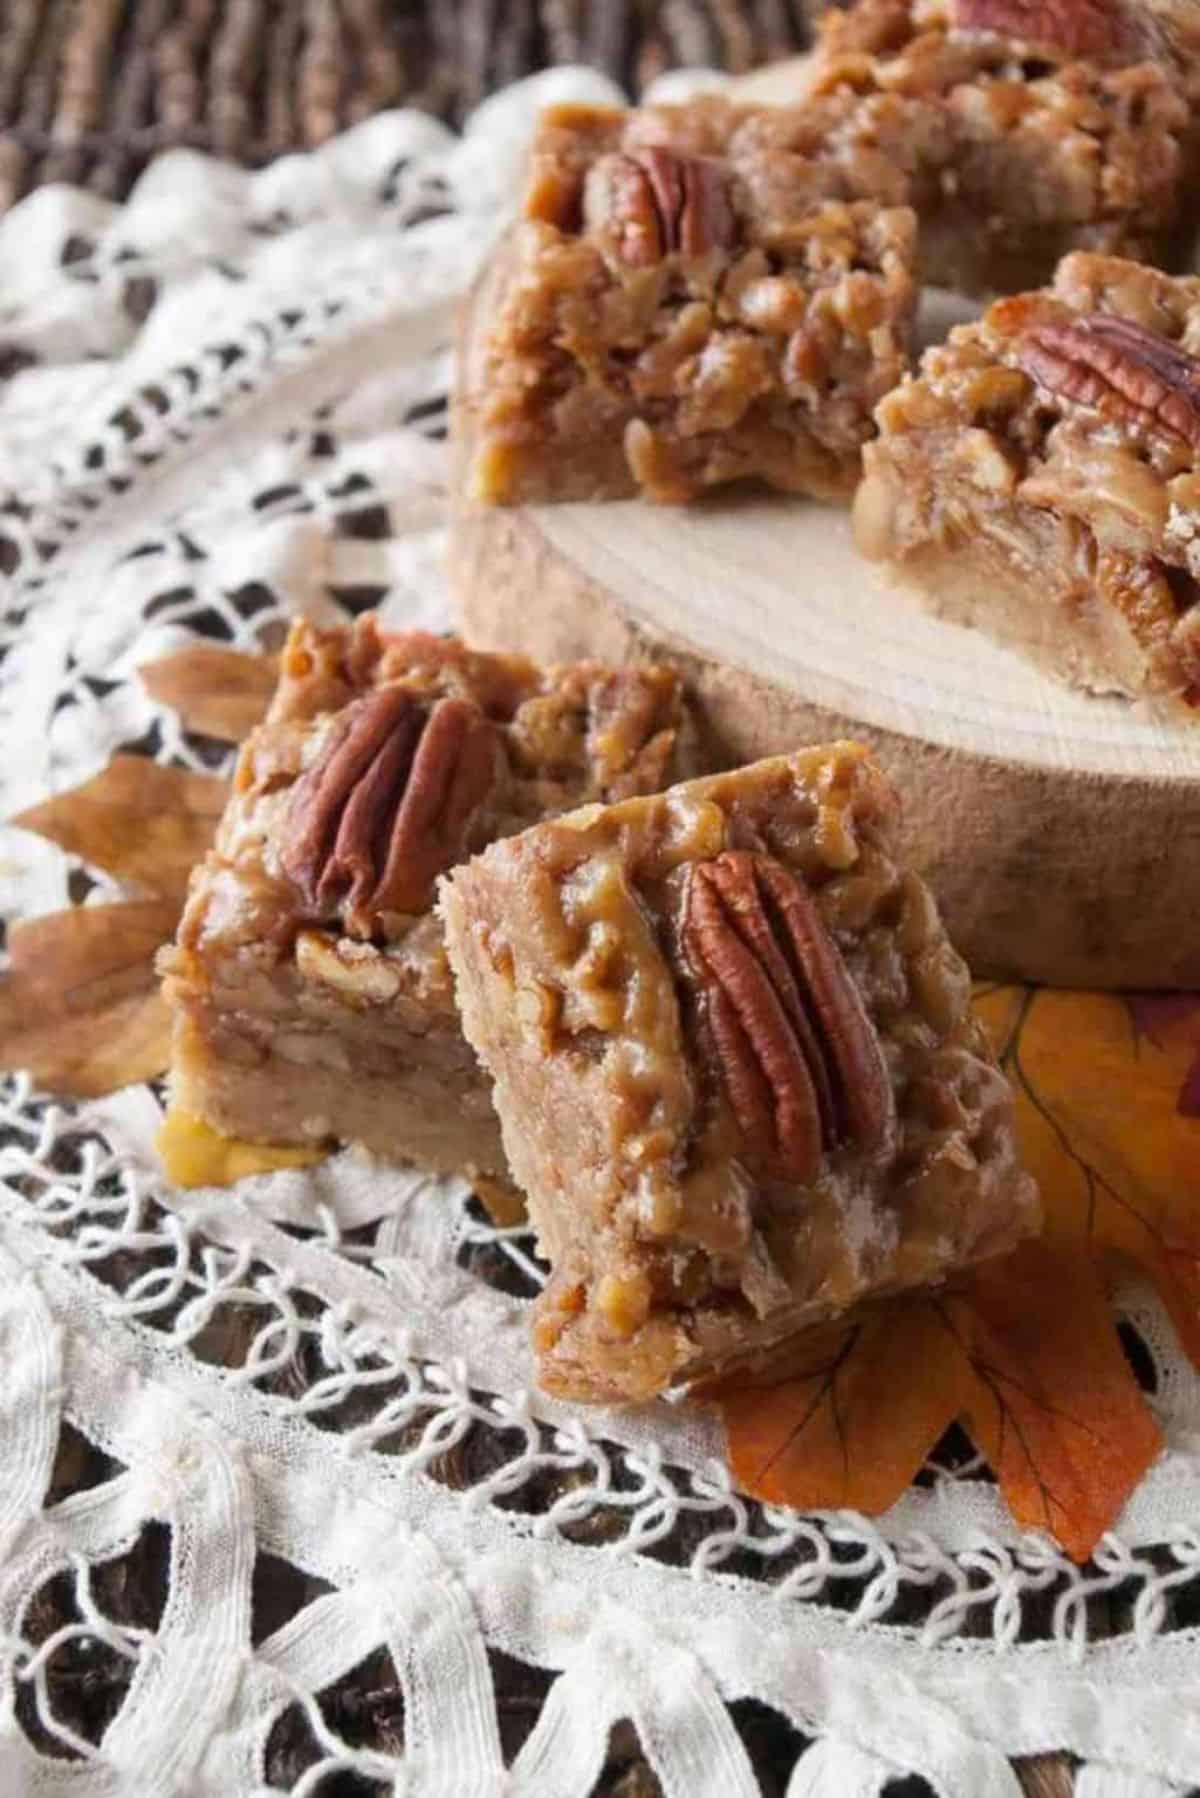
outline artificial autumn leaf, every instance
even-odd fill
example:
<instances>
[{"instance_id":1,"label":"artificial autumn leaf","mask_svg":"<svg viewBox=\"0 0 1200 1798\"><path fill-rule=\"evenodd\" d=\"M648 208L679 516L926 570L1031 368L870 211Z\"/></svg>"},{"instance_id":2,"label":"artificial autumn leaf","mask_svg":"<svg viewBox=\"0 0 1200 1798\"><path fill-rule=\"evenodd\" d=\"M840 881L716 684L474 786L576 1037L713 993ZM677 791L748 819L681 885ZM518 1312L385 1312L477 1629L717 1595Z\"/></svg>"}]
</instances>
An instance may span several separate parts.
<instances>
[{"instance_id":1,"label":"artificial autumn leaf","mask_svg":"<svg viewBox=\"0 0 1200 1798\"><path fill-rule=\"evenodd\" d=\"M1106 1299L1086 1260L1031 1243L977 1271L952 1292L898 1299L867 1309L850 1324L816 1331L802 1346L805 1363L776 1385L720 1394L734 1473L743 1487L770 1501L805 1508L885 1509L904 1491L948 1425L958 1418L989 1460L1016 1522L1048 1531L1073 1557L1085 1559L1162 1447L1161 1433L1142 1397L1120 1347Z\"/></svg>"},{"instance_id":2,"label":"artificial autumn leaf","mask_svg":"<svg viewBox=\"0 0 1200 1798\"><path fill-rule=\"evenodd\" d=\"M18 815L13 824L46 837L117 878L167 898L183 899L191 869L206 854L228 795L228 783L213 776L159 764L144 756L116 755L102 772L78 787L56 795Z\"/></svg>"},{"instance_id":3,"label":"artificial autumn leaf","mask_svg":"<svg viewBox=\"0 0 1200 1798\"><path fill-rule=\"evenodd\" d=\"M197 1116L174 1106L168 1110L155 1142L169 1180L178 1187L225 1186L253 1174L309 1166L325 1158L329 1151L323 1147L302 1147L252 1143L222 1135Z\"/></svg>"},{"instance_id":4,"label":"artificial autumn leaf","mask_svg":"<svg viewBox=\"0 0 1200 1798\"><path fill-rule=\"evenodd\" d=\"M717 1391L726 1424L731 1465L738 1482L761 1498L806 1509L847 1507L870 1512L885 1509L911 1482L965 1396L965 1366L942 1314L918 1297L866 1309L850 1324L823 1326L804 1336L789 1360L787 1379L781 1383L746 1388L740 1380Z\"/></svg>"},{"instance_id":5,"label":"artificial autumn leaf","mask_svg":"<svg viewBox=\"0 0 1200 1798\"><path fill-rule=\"evenodd\" d=\"M198 643L138 669L141 680L152 697L175 710L186 729L224 741L240 743L264 717L278 677L278 660L275 656L246 654L209 644Z\"/></svg>"},{"instance_id":6,"label":"artificial autumn leaf","mask_svg":"<svg viewBox=\"0 0 1200 1798\"><path fill-rule=\"evenodd\" d=\"M0 980L0 1066L29 1069L40 1087L78 1097L93 1097L162 1074L169 1059L170 1022L154 968L154 953L173 932L180 911L176 901L161 898L91 907L77 907L11 925L9 932L10 969Z\"/></svg>"},{"instance_id":7,"label":"artificial autumn leaf","mask_svg":"<svg viewBox=\"0 0 1200 1798\"><path fill-rule=\"evenodd\" d=\"M1200 1366L1200 1123L1187 1112L1187 1096L1200 1042L1200 1012L1169 1003L1147 1013L1146 1004L1113 995L1005 988L982 997L978 1005L1017 1092L1019 1137L1023 1156L1042 1190L1048 1241L1087 1250L1108 1279L1132 1262L1155 1284L1190 1357Z\"/></svg>"},{"instance_id":8,"label":"artificial autumn leaf","mask_svg":"<svg viewBox=\"0 0 1200 1798\"><path fill-rule=\"evenodd\" d=\"M1200 1118L1200 993L1155 993L1129 996L1127 1001L1135 1035L1146 1038L1154 1047L1163 1048L1181 1030L1191 1057L1176 1099L1176 1109L1181 1116Z\"/></svg>"},{"instance_id":9,"label":"artificial autumn leaf","mask_svg":"<svg viewBox=\"0 0 1200 1798\"><path fill-rule=\"evenodd\" d=\"M192 867L206 853L228 794L228 783L211 776L162 766L145 757L119 755L95 778L20 814L13 822L53 841L120 880L150 890L154 899L72 909L13 924L8 937L12 967L0 981L0 1066L29 1069L41 1087L70 1096L95 1096L163 1073L169 1059L170 1025L154 965L156 953L175 931Z\"/></svg>"},{"instance_id":10,"label":"artificial autumn leaf","mask_svg":"<svg viewBox=\"0 0 1200 1798\"><path fill-rule=\"evenodd\" d=\"M1075 1559L1085 1559L1162 1447L1162 1434L1145 1403L1120 1346L1106 1296L1086 1257L1071 1249L1033 1241L974 1272L962 1296L946 1304L970 1363L970 1381L962 1415L967 1431L989 1461L1017 1522L1049 1531Z\"/></svg>"},{"instance_id":11,"label":"artificial autumn leaf","mask_svg":"<svg viewBox=\"0 0 1200 1798\"><path fill-rule=\"evenodd\" d=\"M950 1421L960 1417L993 1466L1017 1522L1049 1531L1072 1553L1084 1559L1161 1447L1161 1436L1124 1359L1106 1302L1085 1261L1030 1242L1005 1259L981 1267L953 1292L903 1298L868 1309L851 1323L817 1330L804 1340L804 1364L789 1367L787 1382L723 1398L734 1471L740 1481L762 1498L803 1508L885 1509L907 1487Z\"/></svg>"},{"instance_id":12,"label":"artificial autumn leaf","mask_svg":"<svg viewBox=\"0 0 1200 1798\"><path fill-rule=\"evenodd\" d=\"M733 1468L744 1487L768 1499L810 1508L884 1509L902 1494L925 1453L952 1422L961 1421L989 1460L1017 1521L1049 1530L1076 1558L1085 1558L1158 1453L1162 1438L1120 1348L1106 1290L1118 1268L1134 1263L1154 1280L1194 1361L1200 1358L1200 1001L1181 994L1148 999L1038 989L996 988L977 994L977 1005L1016 1089L1018 1130L1024 1155L1042 1190L1047 1222L1044 1241L967 1274L949 1292L884 1301L845 1324L819 1331L795 1349L785 1378L756 1390L731 1385L718 1392Z\"/></svg>"}]
</instances>

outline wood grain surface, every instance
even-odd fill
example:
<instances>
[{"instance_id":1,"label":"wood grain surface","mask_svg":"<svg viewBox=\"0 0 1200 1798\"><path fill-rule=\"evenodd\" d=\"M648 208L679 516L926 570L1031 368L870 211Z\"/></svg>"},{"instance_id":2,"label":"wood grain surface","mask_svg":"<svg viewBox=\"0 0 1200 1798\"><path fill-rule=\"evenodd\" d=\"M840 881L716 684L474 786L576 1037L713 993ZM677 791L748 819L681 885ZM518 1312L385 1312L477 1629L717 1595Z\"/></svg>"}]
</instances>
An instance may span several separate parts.
<instances>
[{"instance_id":1,"label":"wood grain surface","mask_svg":"<svg viewBox=\"0 0 1200 1798\"><path fill-rule=\"evenodd\" d=\"M675 660L683 668L709 728L728 757L738 761L846 736L869 742L904 795L907 854L935 885L951 934L978 973L1084 987L1166 987L1200 985L1200 935L1192 923L1200 866L1200 728L1156 719L1119 700L1093 698L1058 686L982 635L929 617L856 556L845 513L803 502L755 498L680 511L633 502L523 509L462 509L454 524L450 566L463 629L481 647L524 650L541 659Z\"/></svg>"},{"instance_id":2,"label":"wood grain surface","mask_svg":"<svg viewBox=\"0 0 1200 1798\"><path fill-rule=\"evenodd\" d=\"M540 659L673 660L682 666L714 740L732 761L850 736L869 743L905 798L906 854L935 887L951 934L978 974L1084 987L1131 988L1200 986L1200 933L1193 928L1193 896L1200 878L1200 723L1066 688L981 633L931 616L856 553L847 510L787 496L719 494L688 508L629 501L502 509L458 501L451 537L450 571L464 633L482 647L523 650ZM462 313L455 415L460 486L466 488L484 332L504 263L499 256ZM971 307L954 296L933 292L923 300L918 341L937 342Z\"/></svg>"}]
</instances>

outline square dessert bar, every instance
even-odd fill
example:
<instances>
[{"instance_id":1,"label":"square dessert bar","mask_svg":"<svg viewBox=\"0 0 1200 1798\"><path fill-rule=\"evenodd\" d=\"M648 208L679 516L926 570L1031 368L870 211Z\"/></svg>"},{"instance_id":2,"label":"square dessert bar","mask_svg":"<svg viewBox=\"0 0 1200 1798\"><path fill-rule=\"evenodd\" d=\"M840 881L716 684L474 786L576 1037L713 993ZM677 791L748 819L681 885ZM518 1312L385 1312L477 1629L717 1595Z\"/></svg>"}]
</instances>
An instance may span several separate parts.
<instances>
[{"instance_id":1,"label":"square dessert bar","mask_svg":"<svg viewBox=\"0 0 1200 1798\"><path fill-rule=\"evenodd\" d=\"M174 1011L173 1103L229 1136L276 1143L354 1140L383 1156L414 1159L434 1169L504 1176L505 1166L488 1087L462 1035L433 899L434 882L451 864L495 838L582 803L650 791L700 766L677 675L665 667L611 668L589 663L542 670L521 657L476 653L455 640L417 632L392 635L367 616L343 631L293 625L268 718L244 746L214 848L195 873L176 944L164 956L165 990Z\"/></svg>"},{"instance_id":2,"label":"square dessert bar","mask_svg":"<svg viewBox=\"0 0 1200 1798\"><path fill-rule=\"evenodd\" d=\"M1189 164L1193 135L1186 96L1197 84L1195 59L1184 52L1184 29L1130 0L858 0L858 5L826 17L808 87L814 104L852 93L858 102L837 133L843 154L881 151L910 174L909 199L920 219L921 272L925 280L970 292L1012 292L1048 281L1060 256L1077 248L1161 261L1190 187Z\"/></svg>"},{"instance_id":3,"label":"square dessert bar","mask_svg":"<svg viewBox=\"0 0 1200 1798\"><path fill-rule=\"evenodd\" d=\"M582 810L492 847L441 883L441 906L466 1034L493 1075L506 1148L554 1274L536 1309L535 1343L543 1386L585 1400L635 1400L776 1352L794 1332L875 1295L942 1279L955 1268L1006 1249L1038 1225L1036 1189L1017 1161L1010 1090L971 1014L968 970L947 941L929 891L897 862L895 794L860 746L836 743L679 786L660 796Z\"/></svg>"},{"instance_id":4,"label":"square dessert bar","mask_svg":"<svg viewBox=\"0 0 1200 1798\"><path fill-rule=\"evenodd\" d=\"M1127 261L1080 253L1063 260L1052 288L995 302L978 323L958 327L879 408L880 439L870 447L854 513L857 542L944 616L984 629L1074 685L1135 696L1169 696L1195 706L1200 693L1200 278L1175 278Z\"/></svg>"},{"instance_id":5,"label":"square dessert bar","mask_svg":"<svg viewBox=\"0 0 1200 1798\"><path fill-rule=\"evenodd\" d=\"M851 170L825 148L828 122L855 105L839 97L822 110L745 108L711 97L633 112L563 105L544 113L534 146L523 217L506 241L475 299L460 368L455 421L466 453L466 492L471 499L499 503L621 497L640 491L655 500L684 501L715 485L749 477L786 491L840 497L854 487L873 406L905 371L914 307L914 222L908 210L879 204L879 184L903 187L878 169Z\"/></svg>"}]
</instances>

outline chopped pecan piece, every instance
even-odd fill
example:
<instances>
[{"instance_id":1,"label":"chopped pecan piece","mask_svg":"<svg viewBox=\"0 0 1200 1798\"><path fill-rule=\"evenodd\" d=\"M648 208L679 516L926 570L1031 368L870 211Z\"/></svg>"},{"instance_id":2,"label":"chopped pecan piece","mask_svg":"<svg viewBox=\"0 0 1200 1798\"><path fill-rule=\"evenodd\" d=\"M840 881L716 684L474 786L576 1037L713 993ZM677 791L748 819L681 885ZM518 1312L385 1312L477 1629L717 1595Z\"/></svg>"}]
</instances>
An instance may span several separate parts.
<instances>
[{"instance_id":1,"label":"chopped pecan piece","mask_svg":"<svg viewBox=\"0 0 1200 1798\"><path fill-rule=\"evenodd\" d=\"M323 913L342 911L349 929L369 935L381 912L419 912L429 903L435 879L461 856L471 821L492 785L495 763L495 730L475 705L462 699L441 698L430 708L411 691L386 687L346 708L338 728L321 755L295 785L290 810L291 836L280 861L311 907Z\"/></svg>"},{"instance_id":2,"label":"chopped pecan piece","mask_svg":"<svg viewBox=\"0 0 1200 1798\"><path fill-rule=\"evenodd\" d=\"M816 1177L824 1154L847 1140L868 1151L890 1141L894 1128L894 1100L875 1031L841 957L809 893L794 874L770 856L733 850L695 868L687 886L682 925L683 947L701 991L727 1095L752 1153L763 1154L773 1170L806 1183Z\"/></svg>"},{"instance_id":3,"label":"chopped pecan piece","mask_svg":"<svg viewBox=\"0 0 1200 1798\"><path fill-rule=\"evenodd\" d=\"M1082 59L1104 60L1116 56L1136 55L1143 47L1143 38L1121 0L956 0L954 19L958 29L994 34Z\"/></svg>"},{"instance_id":4,"label":"chopped pecan piece","mask_svg":"<svg viewBox=\"0 0 1200 1798\"><path fill-rule=\"evenodd\" d=\"M664 786L677 734L664 707L665 692L657 672L642 668L595 668L587 686L587 749L599 776L598 783L605 799L611 801Z\"/></svg>"},{"instance_id":5,"label":"chopped pecan piece","mask_svg":"<svg viewBox=\"0 0 1200 1798\"><path fill-rule=\"evenodd\" d=\"M1094 313L1070 321L1044 323L1029 330L1017 344L1017 361L1049 396L1089 406L1107 416L1149 432L1167 433L1200 450L1200 362L1173 343L1128 319Z\"/></svg>"},{"instance_id":6,"label":"chopped pecan piece","mask_svg":"<svg viewBox=\"0 0 1200 1798\"><path fill-rule=\"evenodd\" d=\"M609 232L619 259L632 267L651 267L667 253L662 225L653 190L645 170L631 157L613 154L598 161L589 173L584 190L584 223L589 230Z\"/></svg>"},{"instance_id":7,"label":"chopped pecan piece","mask_svg":"<svg viewBox=\"0 0 1200 1798\"><path fill-rule=\"evenodd\" d=\"M725 167L712 159L684 155L653 145L632 155L613 154L601 159L590 172L585 189L584 218L589 228L610 232L620 259L633 267L648 267L672 252L695 258L711 250L731 247L737 233Z\"/></svg>"}]
</instances>

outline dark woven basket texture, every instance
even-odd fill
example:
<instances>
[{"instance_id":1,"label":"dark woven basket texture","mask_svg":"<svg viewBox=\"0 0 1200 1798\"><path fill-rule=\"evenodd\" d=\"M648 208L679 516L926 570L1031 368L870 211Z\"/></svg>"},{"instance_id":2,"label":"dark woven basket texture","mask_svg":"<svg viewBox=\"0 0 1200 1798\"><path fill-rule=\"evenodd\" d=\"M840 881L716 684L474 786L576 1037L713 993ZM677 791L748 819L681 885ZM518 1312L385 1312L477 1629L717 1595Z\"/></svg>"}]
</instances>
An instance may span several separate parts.
<instances>
[{"instance_id":1,"label":"dark woven basket texture","mask_svg":"<svg viewBox=\"0 0 1200 1798\"><path fill-rule=\"evenodd\" d=\"M289 0L0 0L0 209L40 182L65 179L119 199L152 155L169 146L190 145L255 167L288 150L310 147L383 107L416 102L456 122L493 89L547 65L581 61L605 71L633 92L672 66L703 64L739 71L804 48L819 0Z\"/></svg>"}]
</instances>

